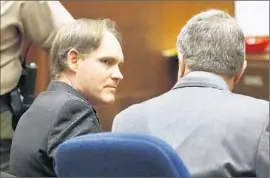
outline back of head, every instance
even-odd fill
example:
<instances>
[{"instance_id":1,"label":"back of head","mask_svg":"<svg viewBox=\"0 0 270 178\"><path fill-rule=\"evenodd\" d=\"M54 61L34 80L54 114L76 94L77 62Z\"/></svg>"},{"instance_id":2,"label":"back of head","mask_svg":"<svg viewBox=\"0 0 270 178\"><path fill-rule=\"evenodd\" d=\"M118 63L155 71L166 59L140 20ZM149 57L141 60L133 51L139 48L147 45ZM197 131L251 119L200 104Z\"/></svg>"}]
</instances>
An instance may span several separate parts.
<instances>
[{"instance_id":1,"label":"back of head","mask_svg":"<svg viewBox=\"0 0 270 178\"><path fill-rule=\"evenodd\" d=\"M244 35L241 29L234 18L222 11L218 10L208 10L208 11L200 13L191 18L182 29L180 33L177 38L177 46L178 50L183 56L186 62L187 67L192 71L204 71L213 73L220 74L227 76L233 76L240 72L245 59L245 54Z\"/></svg>"},{"instance_id":2,"label":"back of head","mask_svg":"<svg viewBox=\"0 0 270 178\"><path fill-rule=\"evenodd\" d=\"M102 39L105 31L111 32L118 40L121 45L121 38L120 34L117 29L116 23L108 19L101 19L97 20L89 19L78 19L66 24L57 30L57 33L52 46L51 51L52 63L53 61L52 68L52 78L58 78L61 72L68 68L67 62L66 58L68 53L72 48L76 49L81 56L86 55L94 51L99 48Z\"/></svg>"}]
</instances>

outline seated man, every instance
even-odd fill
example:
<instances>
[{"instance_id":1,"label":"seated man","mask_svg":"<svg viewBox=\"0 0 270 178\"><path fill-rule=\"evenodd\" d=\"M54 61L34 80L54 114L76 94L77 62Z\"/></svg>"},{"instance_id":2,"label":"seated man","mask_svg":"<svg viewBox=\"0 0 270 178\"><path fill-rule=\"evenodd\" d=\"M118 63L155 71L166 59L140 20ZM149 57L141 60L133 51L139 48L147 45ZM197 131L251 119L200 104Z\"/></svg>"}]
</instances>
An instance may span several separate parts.
<instances>
[{"instance_id":1,"label":"seated man","mask_svg":"<svg viewBox=\"0 0 270 178\"><path fill-rule=\"evenodd\" d=\"M34 102L21 118L15 131L11 149L10 168L9 173L16 176L23 177L33 176L38 177L47 176L45 177L56 176L53 165L54 165L55 152L59 144L72 137L101 131L99 120L95 110L96 107L114 103L115 99L115 94L117 86L123 77L118 66L123 63L123 56L120 36L115 27L115 23L109 20L96 20L80 19L62 26L57 33L51 49L53 80L48 87L47 91L40 93L37 97Z\"/></svg>"},{"instance_id":2,"label":"seated man","mask_svg":"<svg viewBox=\"0 0 270 178\"><path fill-rule=\"evenodd\" d=\"M255 176L269 178L269 130L266 129L269 122L269 102L231 92L234 86L240 79L246 67L244 37L243 33L235 19L222 11L216 10L210 10L196 15L188 21L181 31L177 39L177 46L179 62L179 66L178 75L179 79L173 89L162 95L139 104L134 105L128 108L117 115L114 120L113 127L113 132L140 132L150 134L160 138L168 142L179 154L183 159L190 171L193 177L220 177Z\"/></svg>"}]
</instances>

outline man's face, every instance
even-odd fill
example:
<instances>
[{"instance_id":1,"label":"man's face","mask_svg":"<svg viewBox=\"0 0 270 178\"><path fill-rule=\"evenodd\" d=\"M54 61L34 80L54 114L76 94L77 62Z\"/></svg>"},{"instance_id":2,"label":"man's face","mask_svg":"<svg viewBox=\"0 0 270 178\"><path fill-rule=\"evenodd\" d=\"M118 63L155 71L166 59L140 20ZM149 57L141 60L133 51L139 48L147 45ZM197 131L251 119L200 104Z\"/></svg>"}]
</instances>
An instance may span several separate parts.
<instances>
[{"instance_id":1,"label":"man's face","mask_svg":"<svg viewBox=\"0 0 270 178\"><path fill-rule=\"evenodd\" d=\"M114 35L107 31L104 34L100 47L89 55L84 60L80 60L75 77L76 84L77 88L89 101L94 107L100 106L106 104L110 104L114 103L115 99L115 95L116 89L119 83L123 78L119 68L122 63L123 65L124 59L122 49L120 44Z\"/></svg>"}]
</instances>

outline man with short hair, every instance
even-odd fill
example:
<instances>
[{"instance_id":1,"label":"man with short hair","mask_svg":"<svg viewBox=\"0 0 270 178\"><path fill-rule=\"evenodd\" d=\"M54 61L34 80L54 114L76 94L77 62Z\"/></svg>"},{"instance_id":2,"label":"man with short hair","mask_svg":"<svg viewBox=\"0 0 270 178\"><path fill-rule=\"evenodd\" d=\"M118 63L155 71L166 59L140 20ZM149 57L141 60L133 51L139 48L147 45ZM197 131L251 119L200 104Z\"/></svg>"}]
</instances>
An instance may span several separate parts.
<instances>
[{"instance_id":1,"label":"man with short hair","mask_svg":"<svg viewBox=\"0 0 270 178\"><path fill-rule=\"evenodd\" d=\"M54 170L54 161L56 150L61 143L68 139L81 135L92 133L96 133L101 131L99 119L96 113L95 108L114 103L116 88L123 77L120 71L120 66L124 61L120 36L113 21L107 19L99 20L79 19L61 27L57 33L51 50L53 78L47 90L39 94L29 109L25 113L20 120L16 129L12 143L10 165L10 174L21 177L35 176L36 177L44 177L57 176Z\"/></svg>"},{"instance_id":2,"label":"man with short hair","mask_svg":"<svg viewBox=\"0 0 270 178\"><path fill-rule=\"evenodd\" d=\"M171 90L164 94L139 104L134 105L121 112L115 117L112 128L114 132L139 132L153 135L164 140L172 146L179 154L191 172L192 177L236 177L240 176L249 177L269 177L269 130L266 129L269 122L269 102L246 96L232 93L233 86L237 84L243 74L247 64L245 57L244 35L237 23L236 20L223 11L217 10L211 10L197 14L191 18L182 29L177 39L177 47L179 63L179 67L178 74L179 80Z\"/></svg>"}]
</instances>

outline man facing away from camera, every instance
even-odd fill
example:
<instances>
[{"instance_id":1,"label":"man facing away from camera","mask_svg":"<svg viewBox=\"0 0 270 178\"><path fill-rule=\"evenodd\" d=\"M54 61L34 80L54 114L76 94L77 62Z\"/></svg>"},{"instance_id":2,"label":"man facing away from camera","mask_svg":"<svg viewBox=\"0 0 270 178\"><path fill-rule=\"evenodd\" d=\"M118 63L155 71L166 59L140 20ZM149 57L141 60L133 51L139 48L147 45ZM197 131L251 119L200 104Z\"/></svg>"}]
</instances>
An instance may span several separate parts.
<instances>
[{"instance_id":1,"label":"man facing away from camera","mask_svg":"<svg viewBox=\"0 0 270 178\"><path fill-rule=\"evenodd\" d=\"M235 19L224 12L219 10L210 10L198 14L191 18L182 29L177 39L177 45L179 64L178 76L179 80L171 90L164 94L139 104L136 104L128 108L117 115L114 120L113 127L113 132L139 132L153 135L166 141L175 149L186 164L190 171L193 177L235 177L240 176L269 178L269 102L247 96L232 93L235 84L237 84L244 72L246 67L244 37L243 33Z\"/></svg>"},{"instance_id":2,"label":"man facing away from camera","mask_svg":"<svg viewBox=\"0 0 270 178\"><path fill-rule=\"evenodd\" d=\"M53 165L56 150L59 145L67 139L81 135L92 133L96 133L101 131L99 119L94 108L114 103L116 89L119 83L123 78L119 67L124 62L120 35L114 22L108 19L100 20L79 19L60 28L54 40L51 52L52 62L53 79L49 85L47 90L39 94L31 106L25 113L20 120L14 134L11 150L10 168L9 173L16 176L23 177L43 177L56 176Z\"/></svg>"}]
</instances>

